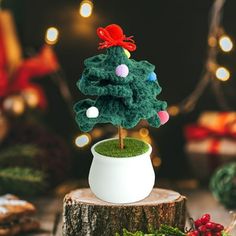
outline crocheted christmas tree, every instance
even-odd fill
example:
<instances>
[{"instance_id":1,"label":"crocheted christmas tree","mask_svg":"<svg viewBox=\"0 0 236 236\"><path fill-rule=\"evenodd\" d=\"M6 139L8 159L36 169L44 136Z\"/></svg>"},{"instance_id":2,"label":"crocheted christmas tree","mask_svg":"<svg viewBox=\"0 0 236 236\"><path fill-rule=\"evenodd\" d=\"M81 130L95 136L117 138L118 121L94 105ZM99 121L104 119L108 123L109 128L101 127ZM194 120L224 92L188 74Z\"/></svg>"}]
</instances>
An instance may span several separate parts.
<instances>
[{"instance_id":1,"label":"crocheted christmas tree","mask_svg":"<svg viewBox=\"0 0 236 236\"><path fill-rule=\"evenodd\" d=\"M75 104L74 109L76 113L76 120L81 130L85 132L89 131L98 123L110 123L118 127L120 131L122 127L128 129L132 128L138 124L140 120L145 119L152 127L158 127L168 121L169 116L165 110L167 106L165 101L156 100L156 96L160 94L161 90L155 72L155 66L147 61L138 61L128 58L127 50L134 51L136 48L132 37L127 37L123 34L123 30L117 25L113 24L103 28L101 27L97 29L97 34L103 41L100 45L99 49L106 48L106 54L100 54L84 60L85 67L81 79L77 82L78 87L83 94L88 95L96 96L96 99L85 99L80 101ZM119 132L120 136L120 147L123 147L121 132Z\"/></svg>"}]
</instances>

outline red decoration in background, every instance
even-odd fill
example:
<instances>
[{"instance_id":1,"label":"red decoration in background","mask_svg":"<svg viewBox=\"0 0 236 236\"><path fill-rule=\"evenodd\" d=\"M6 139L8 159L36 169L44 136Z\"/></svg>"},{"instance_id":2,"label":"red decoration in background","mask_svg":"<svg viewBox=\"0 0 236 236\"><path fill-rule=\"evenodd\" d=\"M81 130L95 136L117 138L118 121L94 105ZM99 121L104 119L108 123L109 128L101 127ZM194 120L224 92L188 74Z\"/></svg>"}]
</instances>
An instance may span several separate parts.
<instances>
[{"instance_id":1,"label":"red decoration in background","mask_svg":"<svg viewBox=\"0 0 236 236\"><path fill-rule=\"evenodd\" d=\"M224 138L235 139L236 137L236 131L235 127L236 121L235 119L230 122L224 122L225 118L226 120L227 113L223 113L219 118L219 124L220 124L218 128L214 127L214 128L202 125L203 124L191 124L186 126L185 129L185 136L188 142L194 141L198 142L199 141L207 140L207 147L206 154L208 155L209 167L210 172L214 171L219 165L221 162L219 158L220 152L220 148L222 143L222 139Z\"/></svg>"},{"instance_id":2,"label":"red decoration in background","mask_svg":"<svg viewBox=\"0 0 236 236\"><path fill-rule=\"evenodd\" d=\"M187 125L185 128L185 135L188 141L195 140L201 140L210 137L215 137L219 138L223 137L236 138L236 129L231 129L230 125L229 127L225 127L225 129L219 130L214 130L210 129L207 127L199 125L191 124L193 125ZM232 126L234 125L233 123Z\"/></svg>"},{"instance_id":3,"label":"red decoration in background","mask_svg":"<svg viewBox=\"0 0 236 236\"><path fill-rule=\"evenodd\" d=\"M1 97L1 93L6 85L6 73L5 69L6 65L6 53L4 49L5 48L4 41L2 35L3 33L1 27L0 30L0 95Z\"/></svg>"},{"instance_id":4,"label":"red decoration in background","mask_svg":"<svg viewBox=\"0 0 236 236\"><path fill-rule=\"evenodd\" d=\"M99 43L99 49L110 48L108 47L116 46L120 46L130 51L132 51L136 50L136 46L134 40L131 38L134 36L127 37L123 34L123 30L122 29L119 25L113 24L111 24L104 28L100 27L97 30L97 34L100 39L104 40L104 42Z\"/></svg>"},{"instance_id":5,"label":"red decoration in background","mask_svg":"<svg viewBox=\"0 0 236 236\"><path fill-rule=\"evenodd\" d=\"M39 106L43 109L46 105L46 99L43 90L39 85L35 84L32 80L33 78L43 76L56 71L59 67L56 57L51 47L45 45L41 50L38 55L25 60L21 62L19 66L13 72L10 76L8 72L7 57L5 47L4 35L0 27L0 103L8 96L15 93L20 93L24 91L29 89L34 90L37 94L39 98Z\"/></svg>"}]
</instances>

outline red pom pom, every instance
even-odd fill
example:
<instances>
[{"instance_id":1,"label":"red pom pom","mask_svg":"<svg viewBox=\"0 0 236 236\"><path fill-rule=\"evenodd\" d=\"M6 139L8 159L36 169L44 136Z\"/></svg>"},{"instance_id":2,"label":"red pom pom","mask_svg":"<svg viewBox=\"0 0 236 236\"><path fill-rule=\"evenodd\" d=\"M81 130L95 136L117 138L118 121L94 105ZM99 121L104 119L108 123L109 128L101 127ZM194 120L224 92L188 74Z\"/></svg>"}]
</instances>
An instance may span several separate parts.
<instances>
[{"instance_id":1,"label":"red pom pom","mask_svg":"<svg viewBox=\"0 0 236 236\"><path fill-rule=\"evenodd\" d=\"M106 27L105 28L109 33L112 38L116 40L122 39L123 37L123 31L121 27L119 25L115 24L110 24L112 25L109 25Z\"/></svg>"}]
</instances>

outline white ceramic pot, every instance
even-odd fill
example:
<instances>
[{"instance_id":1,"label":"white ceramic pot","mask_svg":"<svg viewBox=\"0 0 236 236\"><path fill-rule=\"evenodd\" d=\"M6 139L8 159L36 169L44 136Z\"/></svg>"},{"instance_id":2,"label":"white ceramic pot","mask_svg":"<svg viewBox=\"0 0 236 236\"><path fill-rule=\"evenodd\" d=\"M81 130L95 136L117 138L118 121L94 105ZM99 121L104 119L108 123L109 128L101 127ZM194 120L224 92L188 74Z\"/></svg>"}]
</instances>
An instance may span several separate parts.
<instances>
[{"instance_id":1,"label":"white ceramic pot","mask_svg":"<svg viewBox=\"0 0 236 236\"><path fill-rule=\"evenodd\" d=\"M99 199L112 203L130 203L142 200L148 196L152 190L155 180L155 175L151 161L150 156L152 149L149 143L149 150L144 154L132 157L112 157L104 156L100 154L95 151L95 145L108 140L104 140L94 145L91 150L94 157L92 163L89 174L89 184L92 191Z\"/></svg>"}]
</instances>

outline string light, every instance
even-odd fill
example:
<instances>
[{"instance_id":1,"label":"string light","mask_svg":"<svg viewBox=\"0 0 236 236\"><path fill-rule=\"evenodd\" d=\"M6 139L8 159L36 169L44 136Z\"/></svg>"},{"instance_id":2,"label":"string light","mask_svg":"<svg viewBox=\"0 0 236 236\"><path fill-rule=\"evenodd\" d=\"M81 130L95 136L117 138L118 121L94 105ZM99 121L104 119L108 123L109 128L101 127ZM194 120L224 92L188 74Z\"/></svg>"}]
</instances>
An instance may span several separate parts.
<instances>
[{"instance_id":1,"label":"string light","mask_svg":"<svg viewBox=\"0 0 236 236\"><path fill-rule=\"evenodd\" d=\"M102 129L98 128L94 128L91 132L91 136L95 139L100 138L104 133Z\"/></svg>"},{"instance_id":2,"label":"string light","mask_svg":"<svg viewBox=\"0 0 236 236\"><path fill-rule=\"evenodd\" d=\"M230 77L230 72L224 67L219 67L216 71L215 76L216 74L216 78L222 81L227 81Z\"/></svg>"},{"instance_id":3,"label":"string light","mask_svg":"<svg viewBox=\"0 0 236 236\"><path fill-rule=\"evenodd\" d=\"M174 106L170 106L168 109L168 113L172 116L177 116L179 114L180 110L178 106L172 105Z\"/></svg>"},{"instance_id":4,"label":"string light","mask_svg":"<svg viewBox=\"0 0 236 236\"><path fill-rule=\"evenodd\" d=\"M189 95L176 105L171 107L170 112L171 115L177 115L183 113L191 112L195 107L201 96L208 86L212 85L211 87L216 97L218 103L221 108L225 110L233 109L227 101L225 94L222 91L221 87L217 83L217 79L211 79L215 77L221 81L227 81L230 77L230 72L226 68L222 67L218 67L217 58L219 51L219 47L222 51L227 52L231 51L234 45L231 39L227 36L221 33L224 32L224 28L222 24L223 12L224 6L227 0L215 0L210 11L209 27L208 38L208 43L207 56L204 67L198 82L195 88Z\"/></svg>"},{"instance_id":5,"label":"string light","mask_svg":"<svg viewBox=\"0 0 236 236\"><path fill-rule=\"evenodd\" d=\"M80 136L76 137L75 142L76 146L80 148L87 146L90 142L91 138L89 134L81 134L83 135L78 135Z\"/></svg>"},{"instance_id":6,"label":"string light","mask_svg":"<svg viewBox=\"0 0 236 236\"><path fill-rule=\"evenodd\" d=\"M90 16L91 16L93 9L93 3L89 0L83 0L80 5L80 9L79 11L81 16L86 18Z\"/></svg>"},{"instance_id":7,"label":"string light","mask_svg":"<svg viewBox=\"0 0 236 236\"><path fill-rule=\"evenodd\" d=\"M208 38L208 44L210 47L214 47L217 46L217 41L215 37L211 36Z\"/></svg>"},{"instance_id":8,"label":"string light","mask_svg":"<svg viewBox=\"0 0 236 236\"><path fill-rule=\"evenodd\" d=\"M156 156L156 157L153 158L152 161L153 166L156 168L160 166L162 161L161 162L161 158Z\"/></svg>"},{"instance_id":9,"label":"string light","mask_svg":"<svg viewBox=\"0 0 236 236\"><path fill-rule=\"evenodd\" d=\"M12 113L16 115L19 115L23 113L25 109L24 100L22 97L23 96L16 95L12 95L14 96L10 96L3 101L3 108L7 111Z\"/></svg>"},{"instance_id":10,"label":"string light","mask_svg":"<svg viewBox=\"0 0 236 236\"><path fill-rule=\"evenodd\" d=\"M27 90L22 93L24 94L22 94L27 105L32 108L36 107L39 103L39 99L38 95L35 90L31 89L27 89Z\"/></svg>"},{"instance_id":11,"label":"string light","mask_svg":"<svg viewBox=\"0 0 236 236\"><path fill-rule=\"evenodd\" d=\"M57 28L53 27L49 27L46 32L45 39L46 43L50 45L53 45L57 43L59 35L59 32Z\"/></svg>"},{"instance_id":12,"label":"string light","mask_svg":"<svg viewBox=\"0 0 236 236\"><path fill-rule=\"evenodd\" d=\"M149 130L146 128L141 128L139 131L139 135L144 138L148 136L149 134Z\"/></svg>"},{"instance_id":13,"label":"string light","mask_svg":"<svg viewBox=\"0 0 236 236\"><path fill-rule=\"evenodd\" d=\"M222 51L226 52L230 52L231 51L233 47L233 43L231 39L230 38L230 37L223 35L225 36L221 36L219 40L219 44Z\"/></svg>"}]
</instances>

